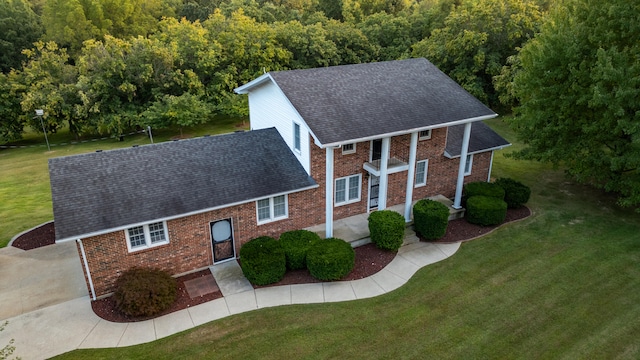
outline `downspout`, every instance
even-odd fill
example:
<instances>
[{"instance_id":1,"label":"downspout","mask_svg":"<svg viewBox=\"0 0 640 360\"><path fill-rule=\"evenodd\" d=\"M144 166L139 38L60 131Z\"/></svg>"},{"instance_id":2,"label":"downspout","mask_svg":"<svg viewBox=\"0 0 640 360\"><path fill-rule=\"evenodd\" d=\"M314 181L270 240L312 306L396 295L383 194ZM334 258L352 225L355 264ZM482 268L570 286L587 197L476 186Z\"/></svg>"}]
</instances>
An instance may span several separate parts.
<instances>
[{"instance_id":1,"label":"downspout","mask_svg":"<svg viewBox=\"0 0 640 360\"><path fill-rule=\"evenodd\" d=\"M386 209L386 205L388 186L388 162L389 158L390 138L386 137L382 139L382 143L380 167L379 199L378 200L378 209L382 210Z\"/></svg>"},{"instance_id":2,"label":"downspout","mask_svg":"<svg viewBox=\"0 0 640 360\"><path fill-rule=\"evenodd\" d=\"M325 237L328 238L333 237L333 198L334 166L334 147L326 147L326 172L325 176L326 180L325 209Z\"/></svg>"},{"instance_id":3,"label":"downspout","mask_svg":"<svg viewBox=\"0 0 640 360\"><path fill-rule=\"evenodd\" d=\"M465 125L462 145L460 157L459 169L456 188L454 201L453 208L458 209L462 208L461 204L461 200L464 182L464 175L468 150L471 129L472 123L468 121Z\"/></svg>"},{"instance_id":4,"label":"downspout","mask_svg":"<svg viewBox=\"0 0 640 360\"><path fill-rule=\"evenodd\" d=\"M413 199L413 193L415 172L417 152L418 132L415 132L411 134L410 147L409 164L406 187L406 196L404 212L405 219L406 223L411 221L411 206Z\"/></svg>"},{"instance_id":5,"label":"downspout","mask_svg":"<svg viewBox=\"0 0 640 360\"><path fill-rule=\"evenodd\" d=\"M492 150L491 153L490 163L488 173L487 182L490 182L491 180L492 167L493 163L494 153L496 151Z\"/></svg>"},{"instance_id":6,"label":"downspout","mask_svg":"<svg viewBox=\"0 0 640 360\"><path fill-rule=\"evenodd\" d=\"M96 297L93 283L91 275L89 269L88 263L86 259L86 254L84 249L83 244L81 239L76 239L79 244L83 262L89 283L91 294L92 300L96 301Z\"/></svg>"}]
</instances>

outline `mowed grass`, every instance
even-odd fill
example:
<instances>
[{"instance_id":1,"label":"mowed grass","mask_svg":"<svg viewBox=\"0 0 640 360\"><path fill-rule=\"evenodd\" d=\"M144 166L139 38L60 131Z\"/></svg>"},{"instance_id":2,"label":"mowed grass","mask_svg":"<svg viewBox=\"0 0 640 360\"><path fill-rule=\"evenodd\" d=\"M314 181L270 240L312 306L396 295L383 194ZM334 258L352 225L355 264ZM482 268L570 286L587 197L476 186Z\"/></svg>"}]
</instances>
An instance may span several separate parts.
<instances>
[{"instance_id":1,"label":"mowed grass","mask_svg":"<svg viewBox=\"0 0 640 360\"><path fill-rule=\"evenodd\" d=\"M639 359L640 352L640 214L616 207L614 198L567 180L561 171L532 162L517 161L498 154L495 158L494 175L516 177L532 187L532 198L529 204L534 213L530 218L504 227L488 236L462 245L460 250L449 259L422 269L404 286L388 294L370 299L340 303L287 306L259 310L229 317L150 343L126 348L77 350L57 357L61 359L299 359L411 358L464 359L474 358L563 359ZM489 124L511 141L515 141L511 133L499 119Z\"/></svg>"},{"instance_id":2,"label":"mowed grass","mask_svg":"<svg viewBox=\"0 0 640 360\"><path fill-rule=\"evenodd\" d=\"M140 145L151 144L150 140L144 133L125 137L123 142L113 139L91 141L92 137L81 139L87 141L74 145L54 146L48 151L42 134L30 132L25 135L23 140L15 145L36 147L31 147L11 149L0 149L0 247L5 247L13 236L21 232L48 221L53 220L53 214L48 169L48 162L49 158L92 152L99 149L106 150L131 146L135 144ZM183 130L183 137L219 134L247 128L248 122L242 119L226 118L215 118L208 124ZM170 129L153 131L153 139L155 143L169 140L174 137L180 137L180 128ZM67 131L63 130L56 134L49 135L49 143L54 144L68 143L75 140Z\"/></svg>"}]
</instances>

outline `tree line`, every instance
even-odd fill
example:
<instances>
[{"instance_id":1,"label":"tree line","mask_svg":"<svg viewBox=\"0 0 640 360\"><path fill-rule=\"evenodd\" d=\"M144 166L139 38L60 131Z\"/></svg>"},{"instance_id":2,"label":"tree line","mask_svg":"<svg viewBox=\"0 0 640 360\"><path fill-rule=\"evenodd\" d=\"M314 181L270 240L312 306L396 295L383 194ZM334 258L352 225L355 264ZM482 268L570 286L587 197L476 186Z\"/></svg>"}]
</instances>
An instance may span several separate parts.
<instances>
[{"instance_id":1,"label":"tree line","mask_svg":"<svg viewBox=\"0 0 640 360\"><path fill-rule=\"evenodd\" d=\"M45 109L44 123L48 132L67 126L73 134L118 134L139 126L188 126L212 120L214 115L247 116L246 97L233 95L232 89L268 71L361 63L424 56L480 100L507 113L513 111L510 124L526 147L514 156L562 165L574 179L618 194L621 205L640 206L640 36L640 2L619 0L362 0L0 0L0 143L19 139L27 125L39 130L39 120L33 119L34 109Z\"/></svg>"},{"instance_id":2,"label":"tree line","mask_svg":"<svg viewBox=\"0 0 640 360\"><path fill-rule=\"evenodd\" d=\"M43 0L37 4L22 0L2 0L3 12L8 17L0 23L0 36L4 36L0 80L1 127L0 143L19 138L26 124L38 129L39 119L33 119L34 109L45 109L45 128L53 133L64 125L75 135L98 133L118 134L139 126L149 125L158 128L174 125L187 126L207 121L214 115L247 116L246 98L232 94L234 88L268 71L372 62L422 56L427 57L476 96L489 103L497 103L497 94L492 84L492 77L498 74L507 57L515 54L518 46L533 36L542 18L541 3L527 0L273 0L203 0L182 2L177 0Z\"/></svg>"}]
</instances>

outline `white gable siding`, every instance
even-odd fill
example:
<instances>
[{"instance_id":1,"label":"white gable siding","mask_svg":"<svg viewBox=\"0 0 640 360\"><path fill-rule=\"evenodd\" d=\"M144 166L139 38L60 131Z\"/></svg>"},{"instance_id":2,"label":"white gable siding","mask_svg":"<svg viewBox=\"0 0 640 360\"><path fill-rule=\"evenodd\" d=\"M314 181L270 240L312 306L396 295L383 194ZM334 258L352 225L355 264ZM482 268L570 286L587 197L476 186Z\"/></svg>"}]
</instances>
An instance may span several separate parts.
<instances>
[{"instance_id":1,"label":"white gable siding","mask_svg":"<svg viewBox=\"0 0 640 360\"><path fill-rule=\"evenodd\" d=\"M252 89L249 93L249 109L251 129L261 129L275 127L309 175L310 173L310 140L309 131L307 126L277 86L272 81L268 81L263 84ZM300 125L300 134L301 148L299 152L294 150L294 133L293 126L294 122Z\"/></svg>"}]
</instances>

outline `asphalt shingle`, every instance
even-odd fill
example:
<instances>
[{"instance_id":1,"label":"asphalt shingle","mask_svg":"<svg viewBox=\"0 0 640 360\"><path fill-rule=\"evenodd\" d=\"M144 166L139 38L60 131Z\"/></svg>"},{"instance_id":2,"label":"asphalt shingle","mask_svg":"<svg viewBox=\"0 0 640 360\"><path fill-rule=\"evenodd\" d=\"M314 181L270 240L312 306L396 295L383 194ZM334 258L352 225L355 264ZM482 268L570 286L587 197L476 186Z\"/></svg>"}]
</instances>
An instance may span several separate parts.
<instances>
[{"instance_id":1,"label":"asphalt shingle","mask_svg":"<svg viewBox=\"0 0 640 360\"><path fill-rule=\"evenodd\" d=\"M418 58L413 59L298 70L281 71L269 73L305 121L321 144L331 144L439 125L473 118L493 116L497 115L426 59Z\"/></svg>"},{"instance_id":2,"label":"asphalt shingle","mask_svg":"<svg viewBox=\"0 0 640 360\"><path fill-rule=\"evenodd\" d=\"M50 159L49 164L56 235L56 239L68 239L82 235L154 220L242 202L281 193L291 192L316 185L315 181L308 175L275 129L259 130L221 135Z\"/></svg>"},{"instance_id":3,"label":"asphalt shingle","mask_svg":"<svg viewBox=\"0 0 640 360\"><path fill-rule=\"evenodd\" d=\"M473 153L485 151L492 149L504 147L510 145L510 143L482 122L476 122L472 124L469 142L468 153ZM460 156L464 132L464 125L456 125L448 128L447 141L445 150L447 155L454 157Z\"/></svg>"}]
</instances>

